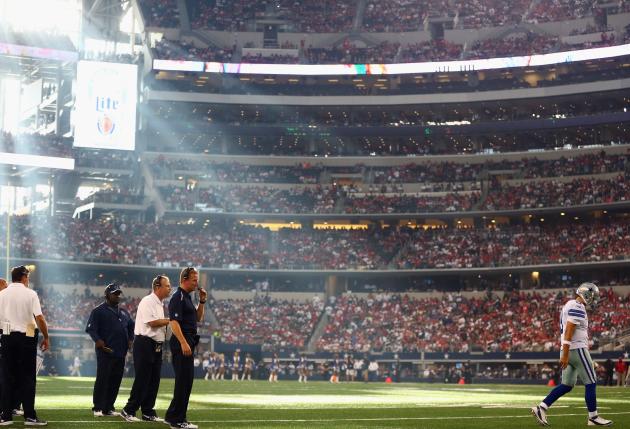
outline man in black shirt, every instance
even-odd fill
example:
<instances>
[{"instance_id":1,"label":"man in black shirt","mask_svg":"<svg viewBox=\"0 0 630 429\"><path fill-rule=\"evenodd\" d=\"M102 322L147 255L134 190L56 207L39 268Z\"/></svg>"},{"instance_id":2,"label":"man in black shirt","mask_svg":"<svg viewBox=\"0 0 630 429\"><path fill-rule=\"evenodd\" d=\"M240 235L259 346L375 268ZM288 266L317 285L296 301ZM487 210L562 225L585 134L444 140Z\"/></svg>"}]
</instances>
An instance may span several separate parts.
<instances>
[{"instance_id":1,"label":"man in black shirt","mask_svg":"<svg viewBox=\"0 0 630 429\"><path fill-rule=\"evenodd\" d=\"M114 411L114 403L118 394L124 371L125 357L134 337L134 322L127 311L118 307L122 291L119 285L112 283L105 288L105 302L93 309L89 318L86 330L95 343L97 362L97 371L93 394L93 412L95 417L120 415Z\"/></svg>"},{"instance_id":2,"label":"man in black shirt","mask_svg":"<svg viewBox=\"0 0 630 429\"><path fill-rule=\"evenodd\" d=\"M605 361L604 365L605 371L605 375L604 386L613 386L613 381L614 365L613 361L610 358Z\"/></svg>"},{"instance_id":3,"label":"man in black shirt","mask_svg":"<svg viewBox=\"0 0 630 429\"><path fill-rule=\"evenodd\" d=\"M180 286L170 299L169 306L170 327L173 334L170 339L170 346L175 376L174 396L166 413L165 419L172 429L197 429L197 425L187 422L186 414L194 378L193 351L199 340L197 333L197 323L203 319L204 313L204 307L207 297L207 293L203 288L199 288L199 305L195 307L190 294L198 288L198 271L193 267L187 267L180 272Z\"/></svg>"}]
</instances>

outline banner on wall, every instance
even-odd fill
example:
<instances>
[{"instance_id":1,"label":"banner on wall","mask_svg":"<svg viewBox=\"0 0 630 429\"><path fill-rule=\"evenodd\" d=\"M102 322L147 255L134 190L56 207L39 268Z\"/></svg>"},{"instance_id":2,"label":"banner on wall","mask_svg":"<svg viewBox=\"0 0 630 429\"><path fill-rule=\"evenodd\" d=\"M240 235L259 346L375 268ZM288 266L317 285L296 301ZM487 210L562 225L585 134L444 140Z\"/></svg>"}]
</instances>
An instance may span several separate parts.
<instances>
[{"instance_id":1,"label":"banner on wall","mask_svg":"<svg viewBox=\"0 0 630 429\"><path fill-rule=\"evenodd\" d=\"M159 71L179 71L255 75L331 76L348 75L356 76L367 75L391 75L458 72L542 66L617 57L630 55L630 44L623 45L535 55L456 61L386 64L334 64L322 65L288 64L230 63L187 61L154 60L153 69Z\"/></svg>"}]
</instances>

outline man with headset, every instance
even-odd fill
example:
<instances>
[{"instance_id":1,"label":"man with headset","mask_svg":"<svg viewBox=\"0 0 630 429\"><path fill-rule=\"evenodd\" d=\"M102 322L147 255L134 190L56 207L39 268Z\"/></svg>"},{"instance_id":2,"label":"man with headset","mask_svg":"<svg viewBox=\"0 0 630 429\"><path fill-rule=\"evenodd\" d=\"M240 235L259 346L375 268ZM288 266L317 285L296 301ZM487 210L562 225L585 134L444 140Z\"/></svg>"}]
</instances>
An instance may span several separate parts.
<instances>
[{"instance_id":1,"label":"man with headset","mask_svg":"<svg viewBox=\"0 0 630 429\"><path fill-rule=\"evenodd\" d=\"M180 272L180 286L170 299L169 307L170 326L173 334L170 339L170 346L175 376L174 396L166 413L165 419L172 429L198 429L197 425L190 423L186 420L186 414L194 378L194 369L193 352L200 339L197 333L197 323L203 319L204 313L204 307L207 297L207 293L203 288L199 288L199 303L197 307L193 304L191 295L198 287L198 271L193 267L187 267Z\"/></svg>"},{"instance_id":2,"label":"man with headset","mask_svg":"<svg viewBox=\"0 0 630 429\"><path fill-rule=\"evenodd\" d=\"M0 320L2 327L0 366L2 373L2 414L0 418L0 426L11 425L15 404L22 402L24 411L24 426L46 426L47 422L38 418L34 407L36 388L36 363L38 336L41 331L43 338L40 348L44 351L49 349L48 327L41 310L41 306L37 293L29 288L29 277L30 271L24 265L12 268L11 273L12 283L5 289L0 292Z\"/></svg>"},{"instance_id":3,"label":"man with headset","mask_svg":"<svg viewBox=\"0 0 630 429\"><path fill-rule=\"evenodd\" d=\"M152 293L144 297L139 303L135 321L133 353L135 376L130 396L126 405L121 412L121 417L128 422L142 421L134 415L140 407L142 414L142 420L146 421L163 422L164 420L158 417L154 408L159 388L163 345L165 340L166 328L170 321L164 315L163 300L169 296L171 291L170 279L165 275L159 275L152 281Z\"/></svg>"},{"instance_id":4,"label":"man with headset","mask_svg":"<svg viewBox=\"0 0 630 429\"><path fill-rule=\"evenodd\" d=\"M15 396L14 401L13 416L17 416L24 415L24 411L20 409L21 405L21 399ZM8 284L5 278L0 278L0 292L8 287ZM2 387L1 387L3 383L1 373L0 375L0 404L2 403L1 396ZM1 337L2 331L0 327L0 335Z\"/></svg>"},{"instance_id":5,"label":"man with headset","mask_svg":"<svg viewBox=\"0 0 630 429\"><path fill-rule=\"evenodd\" d=\"M119 415L114 410L114 403L118 394L124 372L125 358L134 336L134 323L130 315L125 309L119 308L120 297L122 290L118 284L112 283L105 288L105 302L94 308L91 313L87 324L86 331L95 343L97 362L97 371L93 394L93 413L95 417Z\"/></svg>"}]
</instances>

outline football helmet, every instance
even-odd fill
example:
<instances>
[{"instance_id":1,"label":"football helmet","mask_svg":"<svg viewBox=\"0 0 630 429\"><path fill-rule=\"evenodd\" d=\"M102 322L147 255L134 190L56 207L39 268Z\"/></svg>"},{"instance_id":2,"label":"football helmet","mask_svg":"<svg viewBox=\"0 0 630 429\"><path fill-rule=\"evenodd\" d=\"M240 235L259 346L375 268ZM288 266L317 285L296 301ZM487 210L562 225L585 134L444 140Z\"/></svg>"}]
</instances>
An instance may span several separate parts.
<instances>
[{"instance_id":1,"label":"football helmet","mask_svg":"<svg viewBox=\"0 0 630 429\"><path fill-rule=\"evenodd\" d=\"M588 282L583 283L577 288L576 293L579 296L584 300L586 305L592 308L596 306L599 300L600 296L599 289L594 283Z\"/></svg>"}]
</instances>

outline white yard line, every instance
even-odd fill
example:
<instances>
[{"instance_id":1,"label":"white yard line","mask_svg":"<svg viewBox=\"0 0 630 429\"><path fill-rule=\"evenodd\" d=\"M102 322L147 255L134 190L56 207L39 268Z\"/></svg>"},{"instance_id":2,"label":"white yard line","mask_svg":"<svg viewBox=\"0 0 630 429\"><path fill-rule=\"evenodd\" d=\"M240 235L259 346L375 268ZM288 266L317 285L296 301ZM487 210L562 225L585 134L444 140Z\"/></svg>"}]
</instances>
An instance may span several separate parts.
<instances>
[{"instance_id":1,"label":"white yard line","mask_svg":"<svg viewBox=\"0 0 630 429\"><path fill-rule=\"evenodd\" d=\"M479 416L463 416L419 417L393 417L371 418L347 418L325 419L252 419L226 420L194 420L194 423L284 423L307 423L330 422L351 422L356 421L360 422L369 421L415 421L438 420L469 420L519 418L533 418L528 413L527 415ZM98 420L94 419L92 420L49 420L48 423L67 423L86 424L98 422L101 423L114 423L119 424L122 420ZM551 417L583 416L585 413L565 413L563 414L555 414ZM610 412L605 415L628 415L630 412Z\"/></svg>"}]
</instances>

